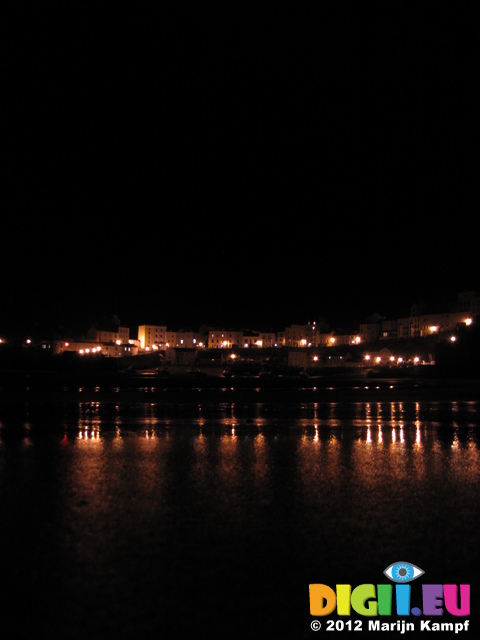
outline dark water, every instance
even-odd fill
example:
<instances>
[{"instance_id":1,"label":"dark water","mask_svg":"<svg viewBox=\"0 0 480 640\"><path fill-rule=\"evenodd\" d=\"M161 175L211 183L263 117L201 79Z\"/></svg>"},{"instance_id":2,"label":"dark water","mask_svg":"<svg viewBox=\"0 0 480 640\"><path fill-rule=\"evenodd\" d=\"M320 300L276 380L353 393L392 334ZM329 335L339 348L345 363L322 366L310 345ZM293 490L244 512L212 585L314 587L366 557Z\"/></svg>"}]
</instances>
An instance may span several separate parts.
<instances>
[{"instance_id":1,"label":"dark water","mask_svg":"<svg viewBox=\"0 0 480 640\"><path fill-rule=\"evenodd\" d=\"M425 582L477 584L479 567L480 441L478 395L464 389L426 394L424 388L368 393L342 391L331 396L281 392L274 397L254 391L246 394L193 390L171 393L148 385L131 389L71 388L49 394L28 390L16 395L3 389L0 407L0 483L1 615L4 638L196 638L320 638L310 628L308 583L351 584L386 582L383 570L394 561L406 560L425 570ZM472 587L472 614L478 609L479 592Z\"/></svg>"}]
</instances>

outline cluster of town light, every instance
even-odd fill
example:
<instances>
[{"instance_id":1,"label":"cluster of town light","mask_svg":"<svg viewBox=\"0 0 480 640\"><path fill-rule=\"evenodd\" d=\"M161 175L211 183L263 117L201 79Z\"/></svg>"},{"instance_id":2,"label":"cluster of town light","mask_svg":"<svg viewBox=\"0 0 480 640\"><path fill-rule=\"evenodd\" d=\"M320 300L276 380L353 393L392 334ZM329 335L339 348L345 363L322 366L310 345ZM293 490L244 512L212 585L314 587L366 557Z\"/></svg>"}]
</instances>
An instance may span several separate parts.
<instances>
[{"instance_id":1,"label":"cluster of town light","mask_svg":"<svg viewBox=\"0 0 480 640\"><path fill-rule=\"evenodd\" d=\"M94 354L102 351L101 346L97 346L90 349L88 348L78 350L81 355L92 353ZM146 346L144 351L157 351L162 348L162 343L154 344L150 347ZM390 363L396 363L400 365L404 363L404 358L392 356L389 359ZM300 340L300 346L306 346L311 347L313 344L305 339ZM221 348L229 348L233 345L225 339L221 344ZM202 342L197 342L194 338L193 343L198 347L203 349L206 345ZM356 336L352 341L352 344L360 344L361 340L360 336ZM332 336L329 340L329 345L334 346L336 342L336 338ZM435 333L439 330L437 326L431 326L429 329L431 333ZM258 340L254 343L258 348L263 346L263 340ZM378 364L382 363L382 358L378 355L374 360ZM472 324L472 319L468 318L464 323L468 326ZM414 364L418 364L420 360L419 356L413 359ZM371 356L367 354L363 357L367 361L371 361ZM449 340L456 342L456 336L452 335ZM116 340L116 345L122 345L121 340ZM248 348L250 345L246 342L243 347ZM318 356L314 356L313 360L318 362ZM170 344L167 342L164 347L169 348ZM69 346L69 342L64 342L65 347ZM31 340L27 338L26 343L30 344ZM130 345L134 343L134 340L129 340ZM233 354L231 357L233 360L236 356ZM180 340L181 344L183 344L183 340ZM3 341L0 338L0 343Z\"/></svg>"},{"instance_id":2,"label":"cluster of town light","mask_svg":"<svg viewBox=\"0 0 480 640\"><path fill-rule=\"evenodd\" d=\"M91 348L80 349L79 352L82 355L89 354L89 353L93 354L101 352L102 350L100 346L97 346L90 349Z\"/></svg>"},{"instance_id":3,"label":"cluster of town light","mask_svg":"<svg viewBox=\"0 0 480 640\"><path fill-rule=\"evenodd\" d=\"M400 365L404 363L404 358L402 357L397 357L392 355L388 358L388 362L392 364L396 363ZM380 356L376 356L374 360L375 364L380 364L382 363L382 359ZM420 358L416 355L413 359L413 363L415 364L419 364L420 362ZM364 357L365 361L369 362L371 360L371 356L367 353Z\"/></svg>"},{"instance_id":4,"label":"cluster of town light","mask_svg":"<svg viewBox=\"0 0 480 640\"><path fill-rule=\"evenodd\" d=\"M154 343L150 346L152 347L146 346L145 346L144 350L147 351L157 351L162 348L162 343ZM199 341L197 345L197 342L195 338L192 343L197 347L201 348L205 347L204 343ZM165 344L165 348L169 348L171 346L170 345L167 341ZM179 343L183 345L184 342L182 338ZM132 344L135 342L131 340L128 342Z\"/></svg>"},{"instance_id":5,"label":"cluster of town light","mask_svg":"<svg viewBox=\"0 0 480 640\"><path fill-rule=\"evenodd\" d=\"M103 352L102 351L102 347L98 345L97 346L90 348L82 348L77 351L81 355L94 354ZM114 343L118 346L122 345L122 341L118 338ZM69 346L69 342L65 342L63 347L67 347ZM130 344L134 344L134 340L129 340L128 343Z\"/></svg>"},{"instance_id":6,"label":"cluster of town light","mask_svg":"<svg viewBox=\"0 0 480 640\"><path fill-rule=\"evenodd\" d=\"M79 353L82 355L91 353L94 354L102 351L102 347L98 346L91 348L79 349ZM307 339L300 339L300 346L305 347L313 347L312 342L308 342ZM431 325L428 329L431 335L439 332L439 327L435 325ZM206 347L205 343L193 339L193 344L197 347L203 348ZM351 344L361 344L361 336L356 336L351 340ZM221 348L231 348L232 344L225 339L221 344ZM151 345L152 351L157 351L162 348L162 343ZM389 361L395 361L399 364L403 364L403 358L396 358L392 356ZM332 335L329 339L329 345L333 347L336 343L336 338ZM263 341L260 338L253 343L257 347L263 347ZM470 326L473 322L472 318L466 318L464 322L466 326ZM28 338L24 341L28 345L32 344L32 339ZM457 337L453 334L449 340L454 343ZM120 346L123 343L117 338L116 345ZM251 345L246 341L243 347L247 348ZM134 344L135 341L129 339L128 344ZM366 354L365 360L370 360L370 355ZM415 364L420 361L418 357L414 359ZM381 358L377 357L375 362L381 362ZM4 339L0 338L0 344L5 343ZM144 351L149 351L150 347L146 346ZM68 347L69 343L65 341L64 346ZM165 343L165 347L169 348L169 343ZM183 345L183 339L179 341ZM318 359L316 356L314 360Z\"/></svg>"},{"instance_id":7,"label":"cluster of town light","mask_svg":"<svg viewBox=\"0 0 480 640\"><path fill-rule=\"evenodd\" d=\"M438 331L438 327L435 325L433 325L429 327L430 334L431 333L437 333ZM464 322L466 326L470 326L471 325L473 321L472 318L466 318Z\"/></svg>"}]
</instances>

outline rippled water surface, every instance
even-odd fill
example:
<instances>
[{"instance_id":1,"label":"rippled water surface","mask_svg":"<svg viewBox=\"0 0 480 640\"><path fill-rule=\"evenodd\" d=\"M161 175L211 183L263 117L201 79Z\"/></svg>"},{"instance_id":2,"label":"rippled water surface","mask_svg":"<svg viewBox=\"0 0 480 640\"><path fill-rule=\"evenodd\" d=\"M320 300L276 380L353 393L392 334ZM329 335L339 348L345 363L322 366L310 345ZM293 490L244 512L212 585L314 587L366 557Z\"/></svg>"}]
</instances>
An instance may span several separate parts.
<instances>
[{"instance_id":1,"label":"rippled water surface","mask_svg":"<svg viewBox=\"0 0 480 640\"><path fill-rule=\"evenodd\" d=\"M356 396L349 400L294 396L275 399L190 393L186 402L143 388L129 394L76 393L10 400L4 395L0 410L0 541L4 562L0 610L21 637L38 637L40 630L52 638L162 638L196 637L203 630L212 638L316 638L309 628L308 583L333 583L384 582L383 570L394 561L407 560L421 567L431 582L473 582L479 567L480 441L478 400L407 395L407 400Z\"/></svg>"}]
</instances>

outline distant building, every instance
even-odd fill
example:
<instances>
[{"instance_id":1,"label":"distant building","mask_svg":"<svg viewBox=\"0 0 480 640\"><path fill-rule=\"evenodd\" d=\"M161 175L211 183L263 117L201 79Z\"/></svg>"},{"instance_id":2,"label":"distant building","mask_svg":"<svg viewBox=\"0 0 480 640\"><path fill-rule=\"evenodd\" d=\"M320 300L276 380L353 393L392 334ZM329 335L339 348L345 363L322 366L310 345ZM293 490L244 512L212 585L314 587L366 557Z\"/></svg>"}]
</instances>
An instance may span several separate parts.
<instances>
[{"instance_id":1,"label":"distant building","mask_svg":"<svg viewBox=\"0 0 480 640\"><path fill-rule=\"evenodd\" d=\"M167 330L166 325L139 325L138 330L138 340L130 340L130 328L120 326L113 330L92 327L85 338L52 342L52 352L75 351L85 354L98 353L108 356L135 355L140 351L161 350L167 359L168 347L175 350L194 350L198 359L200 349L208 348L214 350L251 348L251 356L265 357L252 349L260 348L285 347L295 350L322 347L337 347L362 344L367 345L375 342L439 336L439 341L446 338L446 334L475 323L480 314L480 298L475 291L464 291L457 294L457 300L452 311L440 313L427 313L424 303L412 305L409 316L387 320L378 314L368 317L358 328L358 332L330 331L324 318L305 324L293 324L278 332L255 331L202 327L199 332L188 330ZM191 355L183 352L177 359L187 360ZM231 354L222 353L219 357L220 361ZM298 354L290 357L302 360L303 355ZM169 358L177 358L172 350ZM325 357L334 358L334 352ZM1 343L6 341L2 335Z\"/></svg>"},{"instance_id":2,"label":"distant building","mask_svg":"<svg viewBox=\"0 0 480 640\"><path fill-rule=\"evenodd\" d=\"M116 330L105 330L92 327L88 332L88 337L97 342L106 344L111 343L128 343L130 336L130 329L126 327L120 327Z\"/></svg>"},{"instance_id":3,"label":"distant building","mask_svg":"<svg viewBox=\"0 0 480 640\"><path fill-rule=\"evenodd\" d=\"M395 340L398 336L398 320L396 319L394 320L383 320L381 324L380 340Z\"/></svg>"},{"instance_id":4,"label":"distant building","mask_svg":"<svg viewBox=\"0 0 480 640\"><path fill-rule=\"evenodd\" d=\"M277 335L273 332L268 332L251 331L247 332L242 332L242 347L250 347L265 348L274 347L277 343Z\"/></svg>"},{"instance_id":5,"label":"distant building","mask_svg":"<svg viewBox=\"0 0 480 640\"><path fill-rule=\"evenodd\" d=\"M177 342L177 332L172 330L167 330L165 333L165 343L168 348L172 347L173 348L176 346Z\"/></svg>"},{"instance_id":6,"label":"distant building","mask_svg":"<svg viewBox=\"0 0 480 640\"><path fill-rule=\"evenodd\" d=\"M208 348L225 348L242 347L243 332L241 331L221 329L210 329L208 335Z\"/></svg>"},{"instance_id":7,"label":"distant building","mask_svg":"<svg viewBox=\"0 0 480 640\"><path fill-rule=\"evenodd\" d=\"M448 313L426 314L398 319L398 330L397 335L399 339L418 337L426 337L435 334L441 334L450 331L454 331L458 324L465 324L469 319L469 313L457 311Z\"/></svg>"},{"instance_id":8,"label":"distant building","mask_svg":"<svg viewBox=\"0 0 480 640\"><path fill-rule=\"evenodd\" d=\"M290 347L301 347L314 346L317 344L316 331L316 323L310 323L303 325L295 324L285 328L285 346Z\"/></svg>"},{"instance_id":9,"label":"distant building","mask_svg":"<svg viewBox=\"0 0 480 640\"><path fill-rule=\"evenodd\" d=\"M138 339L140 342L141 349L152 349L153 345L155 345L160 349L165 350L167 326L149 325L140 325L138 328Z\"/></svg>"},{"instance_id":10,"label":"distant building","mask_svg":"<svg viewBox=\"0 0 480 640\"><path fill-rule=\"evenodd\" d=\"M331 335L329 339L328 346L353 345L359 344L362 340L361 336L357 333L336 333Z\"/></svg>"},{"instance_id":11,"label":"distant building","mask_svg":"<svg viewBox=\"0 0 480 640\"><path fill-rule=\"evenodd\" d=\"M414 316L416 315L398 319L398 338L403 339L419 337L420 335L420 327L421 323L420 316Z\"/></svg>"},{"instance_id":12,"label":"distant building","mask_svg":"<svg viewBox=\"0 0 480 640\"><path fill-rule=\"evenodd\" d=\"M181 349L190 349L201 348L205 346L206 339L204 334L198 332L181 330L176 332L167 331L167 342L169 346Z\"/></svg>"},{"instance_id":13,"label":"distant building","mask_svg":"<svg viewBox=\"0 0 480 640\"><path fill-rule=\"evenodd\" d=\"M117 332L114 333L113 338L113 342L119 343L117 342L119 342L123 344L128 342L130 338L130 333L129 328L123 327L119 327ZM108 340L105 340L101 339L102 342L106 342ZM97 338L98 340L98 335Z\"/></svg>"},{"instance_id":14,"label":"distant building","mask_svg":"<svg viewBox=\"0 0 480 640\"><path fill-rule=\"evenodd\" d=\"M472 291L467 291L458 293L457 298L457 303L455 306L455 310L466 312L472 316L480 315L480 296L477 296L476 292Z\"/></svg>"},{"instance_id":15,"label":"distant building","mask_svg":"<svg viewBox=\"0 0 480 640\"><path fill-rule=\"evenodd\" d=\"M278 331L276 334L276 344L278 347L282 347L285 346L285 331Z\"/></svg>"},{"instance_id":16,"label":"distant building","mask_svg":"<svg viewBox=\"0 0 480 640\"><path fill-rule=\"evenodd\" d=\"M420 336L425 337L434 334L439 334L456 330L457 325L464 324L468 321L469 317L468 313L461 311L457 312L438 314L426 314L419 316L419 332Z\"/></svg>"},{"instance_id":17,"label":"distant building","mask_svg":"<svg viewBox=\"0 0 480 640\"><path fill-rule=\"evenodd\" d=\"M328 332L316 333L316 346L334 346L336 341L335 336L333 331Z\"/></svg>"},{"instance_id":18,"label":"distant building","mask_svg":"<svg viewBox=\"0 0 480 640\"><path fill-rule=\"evenodd\" d=\"M242 347L258 347L258 348L266 346L263 342L259 332L243 332L242 337Z\"/></svg>"},{"instance_id":19,"label":"distant building","mask_svg":"<svg viewBox=\"0 0 480 640\"><path fill-rule=\"evenodd\" d=\"M138 355L138 347L133 340L121 343L111 341L104 343L90 339L85 340L63 341L56 341L53 345L53 354L58 355L64 352L75 352L85 356L100 354L109 357L119 357L127 355Z\"/></svg>"},{"instance_id":20,"label":"distant building","mask_svg":"<svg viewBox=\"0 0 480 640\"><path fill-rule=\"evenodd\" d=\"M367 322L359 324L359 332L360 338L362 343L374 342L379 339L380 334L382 325L380 320L375 322Z\"/></svg>"},{"instance_id":21,"label":"distant building","mask_svg":"<svg viewBox=\"0 0 480 640\"><path fill-rule=\"evenodd\" d=\"M263 347L265 348L274 347L276 343L276 334L273 332L260 332L260 333L259 337Z\"/></svg>"},{"instance_id":22,"label":"distant building","mask_svg":"<svg viewBox=\"0 0 480 640\"><path fill-rule=\"evenodd\" d=\"M81 338L57 341L53 345L53 353L58 354L68 351L78 352L82 355L100 354L111 357L119 357L125 355L136 355L138 352L138 348L134 341L129 339L130 333L130 328L118 326L117 330L98 329L96 326L89 329L85 338Z\"/></svg>"}]
</instances>

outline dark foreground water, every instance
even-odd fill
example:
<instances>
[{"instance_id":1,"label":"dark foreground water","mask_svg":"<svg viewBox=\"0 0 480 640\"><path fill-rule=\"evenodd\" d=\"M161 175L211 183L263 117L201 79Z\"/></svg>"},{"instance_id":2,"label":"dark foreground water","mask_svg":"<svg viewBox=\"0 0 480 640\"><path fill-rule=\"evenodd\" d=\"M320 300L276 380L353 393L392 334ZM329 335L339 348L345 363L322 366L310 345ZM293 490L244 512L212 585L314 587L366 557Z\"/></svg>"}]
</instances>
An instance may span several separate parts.
<instances>
[{"instance_id":1,"label":"dark foreground water","mask_svg":"<svg viewBox=\"0 0 480 640\"><path fill-rule=\"evenodd\" d=\"M0 638L86 639L91 638L232 638L297 639L322 637L310 630L308 583L386 583L383 570L396 560L409 561L425 571L425 583L472 583L472 623L480 606L478 588L479 555L480 456L479 401L476 388L440 389L428 394L423 387L403 390L394 386L332 394L279 392L273 397L252 389L246 394L198 389L170 392L146 385L132 389L68 388L50 394L29 389L16 394L3 388L0 407L0 547L1 559ZM462 637L477 637L475 628Z\"/></svg>"}]
</instances>

